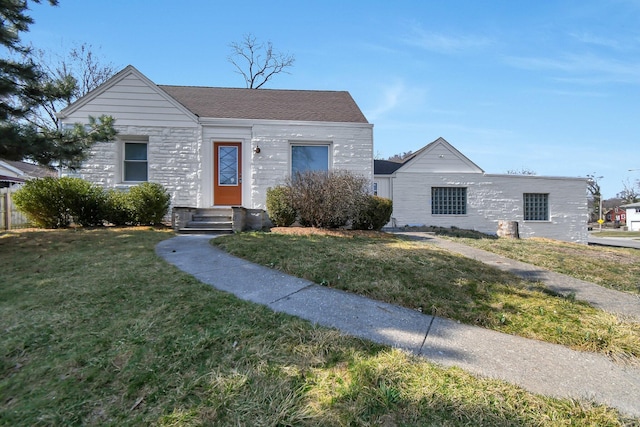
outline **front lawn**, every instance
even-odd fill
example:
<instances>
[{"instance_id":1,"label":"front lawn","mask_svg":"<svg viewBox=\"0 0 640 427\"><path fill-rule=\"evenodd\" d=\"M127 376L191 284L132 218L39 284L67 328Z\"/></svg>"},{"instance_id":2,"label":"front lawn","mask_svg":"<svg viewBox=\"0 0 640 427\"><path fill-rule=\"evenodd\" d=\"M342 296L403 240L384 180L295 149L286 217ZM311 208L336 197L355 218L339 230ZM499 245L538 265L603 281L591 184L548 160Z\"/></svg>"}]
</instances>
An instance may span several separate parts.
<instances>
[{"instance_id":1,"label":"front lawn","mask_svg":"<svg viewBox=\"0 0 640 427\"><path fill-rule=\"evenodd\" d=\"M556 295L546 289L543 284L530 282L482 263L421 242L411 241L383 233L366 236L344 237L337 235L288 235L273 233L244 233L216 238L212 243L233 254L263 265L325 285L428 313L503 332L565 345L578 350L603 353L615 357L640 359L640 324L621 321L614 315L596 309L581 301Z\"/></svg>"},{"instance_id":2,"label":"front lawn","mask_svg":"<svg viewBox=\"0 0 640 427\"><path fill-rule=\"evenodd\" d=\"M597 246L590 246L540 238L518 239L491 239L457 238L455 240L465 244L499 254L509 258L525 262L586 281L616 290L634 293L640 295L640 250L628 248L617 248Z\"/></svg>"},{"instance_id":3,"label":"front lawn","mask_svg":"<svg viewBox=\"0 0 640 427\"><path fill-rule=\"evenodd\" d=\"M496 380L480 379L454 368L444 369L395 349L342 335L335 331L243 301L201 283L159 259L153 251L156 243L173 235L169 232L140 229L24 231L0 235L0 426L139 425L186 426L194 425L331 426L361 425L456 426L482 425L501 426L632 425L640 419L629 419L608 408L583 401L561 400L539 396ZM252 242L270 243L257 234Z\"/></svg>"}]
</instances>

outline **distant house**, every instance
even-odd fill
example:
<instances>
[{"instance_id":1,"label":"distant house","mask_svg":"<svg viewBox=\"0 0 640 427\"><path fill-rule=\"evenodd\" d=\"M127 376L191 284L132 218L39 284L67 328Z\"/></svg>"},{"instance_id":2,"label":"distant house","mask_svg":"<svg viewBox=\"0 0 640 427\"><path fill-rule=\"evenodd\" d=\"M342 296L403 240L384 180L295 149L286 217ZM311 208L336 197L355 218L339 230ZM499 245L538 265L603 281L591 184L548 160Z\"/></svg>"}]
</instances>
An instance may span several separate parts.
<instances>
[{"instance_id":1,"label":"distant house","mask_svg":"<svg viewBox=\"0 0 640 427\"><path fill-rule=\"evenodd\" d=\"M619 206L626 210L626 218L628 230L633 231L640 231L640 202L629 204Z\"/></svg>"},{"instance_id":2,"label":"distant house","mask_svg":"<svg viewBox=\"0 0 640 427\"><path fill-rule=\"evenodd\" d=\"M115 126L119 134L116 143L100 143L94 146L92 154L79 171L83 178L106 187L125 189L144 181L159 182L170 192L172 207L265 209L266 189L283 183L293 172L305 170L347 170L373 180L373 125L369 123L348 92L336 91L248 89L157 85L132 66L128 66L101 86L61 111L59 115L63 123L85 123L89 116L109 115L115 117Z\"/></svg>"},{"instance_id":3,"label":"distant house","mask_svg":"<svg viewBox=\"0 0 640 427\"><path fill-rule=\"evenodd\" d=\"M615 207L605 212L605 222L615 222L621 224L626 224L626 210L620 207Z\"/></svg>"},{"instance_id":4,"label":"distant house","mask_svg":"<svg viewBox=\"0 0 640 427\"><path fill-rule=\"evenodd\" d=\"M57 176L57 171L52 168L36 165L30 163L19 161L12 161L0 159L0 188L5 188L14 186L25 182L29 179L36 178L40 178L50 176L54 177Z\"/></svg>"},{"instance_id":5,"label":"distant house","mask_svg":"<svg viewBox=\"0 0 640 427\"><path fill-rule=\"evenodd\" d=\"M374 186L379 196L393 199L393 212L391 225L399 227L417 225L455 227L496 234L499 221L517 222L520 237L544 237L586 244L588 215L587 196L587 178L550 177L529 175L488 174L444 139L438 138L400 163L382 160L374 160Z\"/></svg>"}]
</instances>

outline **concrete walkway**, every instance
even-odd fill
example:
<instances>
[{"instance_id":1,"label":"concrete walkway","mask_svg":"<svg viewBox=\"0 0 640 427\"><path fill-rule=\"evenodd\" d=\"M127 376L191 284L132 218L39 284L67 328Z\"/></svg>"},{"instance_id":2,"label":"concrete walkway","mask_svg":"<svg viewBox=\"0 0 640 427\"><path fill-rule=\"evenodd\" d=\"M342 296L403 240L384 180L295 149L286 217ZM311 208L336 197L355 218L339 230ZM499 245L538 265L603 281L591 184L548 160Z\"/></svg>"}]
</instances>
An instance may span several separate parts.
<instances>
[{"instance_id":1,"label":"concrete walkway","mask_svg":"<svg viewBox=\"0 0 640 427\"><path fill-rule=\"evenodd\" d=\"M425 233L417 232L401 232L396 234L402 235L434 245L493 266L528 280L542 282L550 289L563 295L574 294L576 299L585 301L596 307L608 312L615 313L628 320L640 322L640 295L636 295L617 291L561 274L552 272L536 266L504 257L490 252L478 249Z\"/></svg>"},{"instance_id":2,"label":"concrete walkway","mask_svg":"<svg viewBox=\"0 0 640 427\"><path fill-rule=\"evenodd\" d=\"M276 311L298 316L320 325L336 328L345 333L403 349L445 366L457 366L474 373L507 381L533 392L558 397L592 400L618 409L629 416L640 417L640 366L622 366L601 355L573 351L563 346L522 338L456 322L314 284L232 256L210 245L211 236L195 235L183 235L161 242L156 248L157 255L203 282L252 302L265 305Z\"/></svg>"}]
</instances>

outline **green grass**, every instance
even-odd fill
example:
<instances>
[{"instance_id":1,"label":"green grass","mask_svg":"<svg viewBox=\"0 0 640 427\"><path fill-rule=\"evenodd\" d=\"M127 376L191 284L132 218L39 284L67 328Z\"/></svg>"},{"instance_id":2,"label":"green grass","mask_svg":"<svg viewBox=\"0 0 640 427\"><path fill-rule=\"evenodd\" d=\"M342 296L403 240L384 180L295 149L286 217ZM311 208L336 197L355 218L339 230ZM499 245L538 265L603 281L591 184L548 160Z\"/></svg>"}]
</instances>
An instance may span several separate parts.
<instances>
[{"instance_id":1,"label":"green grass","mask_svg":"<svg viewBox=\"0 0 640 427\"><path fill-rule=\"evenodd\" d=\"M593 231L591 234L595 237L610 237L629 238L636 239L640 238L640 231L616 231L605 230L601 231Z\"/></svg>"},{"instance_id":2,"label":"green grass","mask_svg":"<svg viewBox=\"0 0 640 427\"><path fill-rule=\"evenodd\" d=\"M506 257L529 263L560 273L616 290L640 294L640 250L627 248L614 248L598 246L590 246L539 238L521 239L480 239L463 238L455 240L462 243L502 255Z\"/></svg>"},{"instance_id":3,"label":"green grass","mask_svg":"<svg viewBox=\"0 0 640 427\"><path fill-rule=\"evenodd\" d=\"M603 353L618 359L640 359L640 325L620 320L614 315L596 309L583 302L557 295L547 290L542 284L530 282L482 263L424 243L383 235L379 237L346 237L322 235L287 235L272 233L244 233L216 238L213 243L238 256L318 283L424 312L499 331L568 346L574 349Z\"/></svg>"},{"instance_id":4,"label":"green grass","mask_svg":"<svg viewBox=\"0 0 640 427\"><path fill-rule=\"evenodd\" d=\"M471 426L482 425L501 426L632 425L640 420L622 417L615 411L589 402L546 398L496 380L480 379L454 368L444 369L394 349L350 337L239 299L202 284L159 259L154 252L154 245L173 234L150 229L103 229L99 230L25 231L0 235L0 413L0 426L140 425L180 425L333 426L362 425Z\"/></svg>"}]
</instances>

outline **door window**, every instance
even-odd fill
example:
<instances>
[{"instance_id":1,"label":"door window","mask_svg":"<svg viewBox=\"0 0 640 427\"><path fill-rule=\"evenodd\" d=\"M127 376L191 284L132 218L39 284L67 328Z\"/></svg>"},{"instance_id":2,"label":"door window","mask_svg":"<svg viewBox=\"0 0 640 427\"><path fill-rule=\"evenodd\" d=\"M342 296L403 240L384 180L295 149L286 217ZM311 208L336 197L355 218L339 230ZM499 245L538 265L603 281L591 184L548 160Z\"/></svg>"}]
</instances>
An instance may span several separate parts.
<instances>
[{"instance_id":1,"label":"door window","mask_svg":"<svg viewBox=\"0 0 640 427\"><path fill-rule=\"evenodd\" d=\"M232 146L218 146L218 175L219 179L218 181L219 185L230 186L238 186L238 147Z\"/></svg>"}]
</instances>

